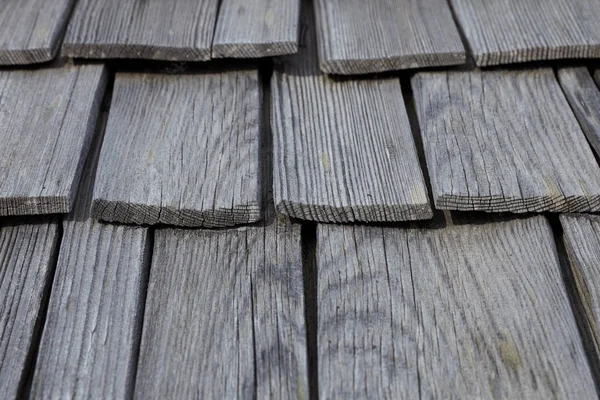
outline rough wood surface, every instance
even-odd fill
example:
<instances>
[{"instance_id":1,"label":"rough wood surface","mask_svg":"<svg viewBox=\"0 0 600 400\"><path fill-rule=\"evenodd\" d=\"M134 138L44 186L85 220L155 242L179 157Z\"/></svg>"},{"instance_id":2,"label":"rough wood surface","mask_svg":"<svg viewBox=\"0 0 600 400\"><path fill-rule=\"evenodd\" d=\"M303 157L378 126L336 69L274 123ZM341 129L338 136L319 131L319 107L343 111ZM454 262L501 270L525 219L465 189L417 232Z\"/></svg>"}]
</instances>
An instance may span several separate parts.
<instances>
[{"instance_id":1,"label":"rough wood surface","mask_svg":"<svg viewBox=\"0 0 600 400\"><path fill-rule=\"evenodd\" d=\"M595 387L563 282L552 232L546 219L540 218L474 226L460 226L439 230L407 230L358 226L318 226L318 324L319 390L321 399L338 398L596 398Z\"/></svg>"},{"instance_id":2,"label":"rough wood surface","mask_svg":"<svg viewBox=\"0 0 600 400\"><path fill-rule=\"evenodd\" d=\"M596 352L600 355L600 262L600 217L589 215L561 215L560 220L564 230L564 238L577 290L583 305L587 325L592 335Z\"/></svg>"},{"instance_id":3,"label":"rough wood surface","mask_svg":"<svg viewBox=\"0 0 600 400\"><path fill-rule=\"evenodd\" d=\"M285 58L275 69L272 79L272 127L274 138L274 197L278 211L297 218L326 222L415 220L431 218L432 214L428 201L427 192L403 101L399 79L357 80L335 81L320 73L316 58L314 30L307 32L306 46L297 55Z\"/></svg>"},{"instance_id":4,"label":"rough wood surface","mask_svg":"<svg viewBox=\"0 0 600 400\"><path fill-rule=\"evenodd\" d=\"M303 287L299 226L280 221L266 228L247 228L219 231L158 230L156 236L145 315L135 394L137 398L285 398L308 398Z\"/></svg>"},{"instance_id":5,"label":"rough wood surface","mask_svg":"<svg viewBox=\"0 0 600 400\"><path fill-rule=\"evenodd\" d=\"M0 71L0 172L0 215L17 215L66 213L71 210L88 149L92 139L101 101L106 84L106 72L103 66L90 65L77 67L71 66L38 70Z\"/></svg>"},{"instance_id":6,"label":"rough wood surface","mask_svg":"<svg viewBox=\"0 0 600 400\"><path fill-rule=\"evenodd\" d=\"M600 2L596 0L523 0L516 1L506 0L451 0L454 11L478 66L486 66L530 61L575 58L600 58L600 26L597 22L600 18Z\"/></svg>"},{"instance_id":7,"label":"rough wood surface","mask_svg":"<svg viewBox=\"0 0 600 400\"><path fill-rule=\"evenodd\" d=\"M56 55L64 33L71 10L76 0L8 0L2 2L0 9L0 65L30 64L51 61Z\"/></svg>"},{"instance_id":8,"label":"rough wood surface","mask_svg":"<svg viewBox=\"0 0 600 400\"><path fill-rule=\"evenodd\" d=\"M585 67L579 67L577 68L562 68L558 70L558 78L568 101L582 128L589 142L593 147L597 154L600 154L600 92L594 81Z\"/></svg>"},{"instance_id":9,"label":"rough wood surface","mask_svg":"<svg viewBox=\"0 0 600 400\"><path fill-rule=\"evenodd\" d=\"M257 221L261 217L259 151L261 94L257 70L185 75L117 74L105 139L101 155L94 195L93 216L106 221L141 224L165 224L183 226L221 227Z\"/></svg>"},{"instance_id":10,"label":"rough wood surface","mask_svg":"<svg viewBox=\"0 0 600 400\"><path fill-rule=\"evenodd\" d=\"M213 57L218 58L226 57L235 58L254 58L296 53L298 48L300 0L223 0L220 5L213 43L212 52Z\"/></svg>"},{"instance_id":11,"label":"rough wood surface","mask_svg":"<svg viewBox=\"0 0 600 400\"><path fill-rule=\"evenodd\" d=\"M4 398L15 399L21 396L25 385L29 366L35 351L32 347L41 333L43 317L41 313L51 283L59 236L59 229L56 223L14 225L0 228L0 392Z\"/></svg>"},{"instance_id":12,"label":"rough wood surface","mask_svg":"<svg viewBox=\"0 0 600 400\"><path fill-rule=\"evenodd\" d=\"M135 58L180 61L200 61L210 59L212 41L218 10L219 0L173 0L169 1L159 0L80 0L76 7L67 30L62 51L67 56L82 58Z\"/></svg>"},{"instance_id":13,"label":"rough wood surface","mask_svg":"<svg viewBox=\"0 0 600 400\"><path fill-rule=\"evenodd\" d=\"M373 0L366 2L362 0L314 0L319 41L320 66L324 72L335 74L360 74L411 68L439 66L463 64L466 60L465 50L447 2L442 0Z\"/></svg>"},{"instance_id":14,"label":"rough wood surface","mask_svg":"<svg viewBox=\"0 0 600 400\"><path fill-rule=\"evenodd\" d=\"M463 210L523 212L550 211L557 212L600 211L600 169L580 127L551 69L535 69L520 71L491 71L418 73L412 81L428 167L431 178L436 207L442 209Z\"/></svg>"}]
</instances>

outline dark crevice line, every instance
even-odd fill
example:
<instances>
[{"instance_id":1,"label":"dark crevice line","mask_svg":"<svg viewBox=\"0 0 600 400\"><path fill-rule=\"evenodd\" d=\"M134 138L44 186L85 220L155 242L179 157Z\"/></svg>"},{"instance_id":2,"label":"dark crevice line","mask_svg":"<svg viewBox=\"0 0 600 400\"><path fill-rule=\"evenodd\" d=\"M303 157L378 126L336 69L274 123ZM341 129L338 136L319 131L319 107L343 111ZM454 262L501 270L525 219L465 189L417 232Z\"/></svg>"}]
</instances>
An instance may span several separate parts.
<instances>
[{"instance_id":1,"label":"dark crevice line","mask_svg":"<svg viewBox=\"0 0 600 400\"><path fill-rule=\"evenodd\" d=\"M308 384L309 386L309 399L316 400L319 398L318 374L318 337L317 333L318 315L318 308L317 289L318 283L317 276L317 224L313 222L306 222L302 224L301 232L302 254L303 273L304 289L307 351Z\"/></svg>"},{"instance_id":2,"label":"dark crevice line","mask_svg":"<svg viewBox=\"0 0 600 400\"><path fill-rule=\"evenodd\" d=\"M41 304L33 331L31 344L27 354L24 368L24 372L21 379L17 393L17 398L22 399L27 399L31 398L31 392L34 372L40 348L41 339L45 325L52 288L54 284L56 270L63 237L63 226L59 218L55 218L53 222L57 225L57 235L50 261L50 265L48 277L43 288Z\"/></svg>"},{"instance_id":3,"label":"dark crevice line","mask_svg":"<svg viewBox=\"0 0 600 400\"><path fill-rule=\"evenodd\" d=\"M595 383L597 393L600 398L600 356L595 347L593 334L588 323L582 300L578 293L576 281L573 271L570 264L563 234L563 229L558 216L559 215L549 214L547 216L550 222L553 232L559 260L564 285L567 292L572 312L575 318L587 360Z\"/></svg>"},{"instance_id":4,"label":"dark crevice line","mask_svg":"<svg viewBox=\"0 0 600 400\"><path fill-rule=\"evenodd\" d=\"M258 399L258 361L257 348L256 337L255 302L255 290L253 281L252 276L252 272L250 272L249 281L250 279L250 287L251 317L252 337L253 359L253 380L254 378L253 393L254 399Z\"/></svg>"},{"instance_id":5,"label":"dark crevice line","mask_svg":"<svg viewBox=\"0 0 600 400\"><path fill-rule=\"evenodd\" d=\"M262 199L262 215L266 225L270 225L273 221L275 217L275 209L273 201L273 136L271 126L271 89L270 85L273 72L273 64L270 59L266 59L261 62L259 69L259 73L261 88L261 99L260 144L259 162L260 178L261 179L259 187L260 193L260 199Z\"/></svg>"},{"instance_id":6,"label":"dark crevice line","mask_svg":"<svg viewBox=\"0 0 600 400\"><path fill-rule=\"evenodd\" d=\"M224 0L218 0L218 4L217 4L214 22L214 25L211 39L210 52L210 57L212 60L213 56L213 50L215 37L218 23L221 10L222 6Z\"/></svg>"},{"instance_id":7,"label":"dark crevice line","mask_svg":"<svg viewBox=\"0 0 600 400\"><path fill-rule=\"evenodd\" d=\"M132 352L131 364L129 368L130 374L127 378L126 398L130 400L134 398L136 380L139 363L139 357L141 346L141 342L145 317L145 313L151 266L154 254L155 228L148 228L144 258L142 264L143 272L141 278L140 296L137 307L137 319L135 324L138 328L135 335Z\"/></svg>"},{"instance_id":8,"label":"dark crevice line","mask_svg":"<svg viewBox=\"0 0 600 400\"><path fill-rule=\"evenodd\" d=\"M451 12L452 18L461 39L464 48L466 53L466 57L465 67L472 69L476 68L476 66L474 54L469 44L467 37L461 24L458 18L455 10L451 0L447 0L448 5Z\"/></svg>"}]
</instances>

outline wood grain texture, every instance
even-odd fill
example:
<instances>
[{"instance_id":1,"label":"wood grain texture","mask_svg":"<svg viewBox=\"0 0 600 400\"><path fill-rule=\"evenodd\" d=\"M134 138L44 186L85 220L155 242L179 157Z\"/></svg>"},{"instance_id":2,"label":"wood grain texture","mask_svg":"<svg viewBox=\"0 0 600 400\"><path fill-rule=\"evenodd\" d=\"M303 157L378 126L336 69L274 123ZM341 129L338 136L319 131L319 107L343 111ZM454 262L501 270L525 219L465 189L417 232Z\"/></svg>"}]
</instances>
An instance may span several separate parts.
<instances>
[{"instance_id":1,"label":"wood grain texture","mask_svg":"<svg viewBox=\"0 0 600 400\"><path fill-rule=\"evenodd\" d=\"M598 112L600 109L600 92L594 81L585 67L579 67L575 68L560 68L557 75L563 91L589 142L596 152L596 154L600 154L600 115Z\"/></svg>"},{"instance_id":2,"label":"wood grain texture","mask_svg":"<svg viewBox=\"0 0 600 400\"><path fill-rule=\"evenodd\" d=\"M279 221L266 228L245 228L221 231L158 230L156 236L144 322L135 396L139 398L298 398L308 398L302 268L300 242L300 227L285 221Z\"/></svg>"},{"instance_id":3,"label":"wood grain texture","mask_svg":"<svg viewBox=\"0 0 600 400\"><path fill-rule=\"evenodd\" d=\"M424 181L403 100L399 79L357 80L335 81L320 73L316 58L314 30L307 32L306 46L297 55L285 58L275 69L272 79L272 127L274 138L274 199L279 212L298 218L326 222L375 221L391 221L425 219L432 217ZM310 13L305 17L310 21Z\"/></svg>"},{"instance_id":4,"label":"wood grain texture","mask_svg":"<svg viewBox=\"0 0 600 400\"><path fill-rule=\"evenodd\" d=\"M5 0L0 8L0 65L34 64L52 60L56 56L75 0Z\"/></svg>"},{"instance_id":5,"label":"wood grain texture","mask_svg":"<svg viewBox=\"0 0 600 400\"><path fill-rule=\"evenodd\" d=\"M600 211L600 170L582 131L551 69L536 69L523 71L453 72L419 73L412 80L428 168L431 177L436 207L440 209L485 211L489 212L588 211Z\"/></svg>"},{"instance_id":6,"label":"wood grain texture","mask_svg":"<svg viewBox=\"0 0 600 400\"><path fill-rule=\"evenodd\" d=\"M33 345L37 340L42 328L43 316L41 312L52 278L59 237L59 228L57 223L40 223L11 226L3 226L0 231L0 392L4 398L14 399L21 395L27 376L28 370L33 354Z\"/></svg>"},{"instance_id":7,"label":"wood grain texture","mask_svg":"<svg viewBox=\"0 0 600 400\"><path fill-rule=\"evenodd\" d=\"M94 195L92 215L105 221L140 224L165 224L183 226L223 227L257 221L261 218L259 150L261 94L257 70L185 75L117 74L105 139L101 155Z\"/></svg>"},{"instance_id":8,"label":"wood grain texture","mask_svg":"<svg viewBox=\"0 0 600 400\"><path fill-rule=\"evenodd\" d=\"M212 57L217 58L252 58L273 56L296 53L298 48L300 0L223 0L220 6L212 48Z\"/></svg>"},{"instance_id":9,"label":"wood grain texture","mask_svg":"<svg viewBox=\"0 0 600 400\"><path fill-rule=\"evenodd\" d=\"M318 230L318 302L319 390L321 399L340 398L596 398L595 387L563 282L552 232L546 219L539 217L533 219L474 226L460 226L439 230L407 230L358 226L319 225Z\"/></svg>"},{"instance_id":10,"label":"wood grain texture","mask_svg":"<svg viewBox=\"0 0 600 400\"><path fill-rule=\"evenodd\" d=\"M465 51L447 3L442 0L374 0L366 2L361 0L314 0L319 44L320 67L324 72L334 74L361 74L403 69L463 64L466 60Z\"/></svg>"},{"instance_id":11,"label":"wood grain texture","mask_svg":"<svg viewBox=\"0 0 600 400\"><path fill-rule=\"evenodd\" d=\"M91 65L35 70L0 71L0 144L0 215L17 215L67 213L71 210L90 143L92 139L102 97L106 86L107 75L104 66Z\"/></svg>"},{"instance_id":12,"label":"wood grain texture","mask_svg":"<svg viewBox=\"0 0 600 400\"><path fill-rule=\"evenodd\" d=\"M564 230L564 238L577 290L583 305L587 325L592 335L596 352L600 354L600 265L598 261L600 257L600 217L589 215L560 215L560 221Z\"/></svg>"},{"instance_id":13,"label":"wood grain texture","mask_svg":"<svg viewBox=\"0 0 600 400\"><path fill-rule=\"evenodd\" d=\"M211 59L211 46L218 10L219 0L173 0L169 1L157 0L80 0L76 7L67 30L62 51L67 56L81 58L129 58L183 61L201 61Z\"/></svg>"},{"instance_id":14,"label":"wood grain texture","mask_svg":"<svg viewBox=\"0 0 600 400\"><path fill-rule=\"evenodd\" d=\"M478 66L485 66L541 60L576 58L600 58L600 26L596 23L600 18L600 2L596 0L523 0L518 1L504 0L451 0L454 11Z\"/></svg>"}]
</instances>

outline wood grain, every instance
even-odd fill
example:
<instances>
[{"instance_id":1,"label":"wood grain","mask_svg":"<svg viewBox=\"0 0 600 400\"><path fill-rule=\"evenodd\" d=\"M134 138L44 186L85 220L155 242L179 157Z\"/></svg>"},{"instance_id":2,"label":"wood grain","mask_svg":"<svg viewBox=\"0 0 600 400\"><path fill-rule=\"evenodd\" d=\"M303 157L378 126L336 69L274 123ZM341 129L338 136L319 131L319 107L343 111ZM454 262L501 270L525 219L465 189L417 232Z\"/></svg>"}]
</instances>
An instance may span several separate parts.
<instances>
[{"instance_id":1,"label":"wood grain","mask_svg":"<svg viewBox=\"0 0 600 400\"><path fill-rule=\"evenodd\" d=\"M563 282L552 232L546 219L539 217L533 219L474 226L457 226L440 230L408 230L359 226L319 225L318 230L318 298L319 394L321 399L340 398L596 398L595 387Z\"/></svg>"},{"instance_id":2,"label":"wood grain","mask_svg":"<svg viewBox=\"0 0 600 400\"><path fill-rule=\"evenodd\" d=\"M600 18L600 3L596 0L522 0L518 1L500 0L451 0L453 9L478 66L485 66L541 60L581 58L600 58L600 26L596 23Z\"/></svg>"},{"instance_id":3,"label":"wood grain","mask_svg":"<svg viewBox=\"0 0 600 400\"><path fill-rule=\"evenodd\" d=\"M431 177L436 207L442 209L496 212L526 212L549 211L557 212L600 211L600 169L580 127L551 69L534 69L521 71L491 71L418 73L412 81L428 167Z\"/></svg>"},{"instance_id":4,"label":"wood grain","mask_svg":"<svg viewBox=\"0 0 600 400\"><path fill-rule=\"evenodd\" d=\"M589 142L596 152L596 154L600 154L600 116L597 111L600 110L600 92L594 81L585 67L578 67L574 68L562 68L558 70L558 78L566 97L584 132Z\"/></svg>"},{"instance_id":5,"label":"wood grain","mask_svg":"<svg viewBox=\"0 0 600 400\"><path fill-rule=\"evenodd\" d=\"M320 67L324 72L334 74L361 74L403 69L463 64L466 60L465 51L447 3L442 0L374 0L366 2L361 0L314 0L319 44Z\"/></svg>"},{"instance_id":6,"label":"wood grain","mask_svg":"<svg viewBox=\"0 0 600 400\"><path fill-rule=\"evenodd\" d=\"M308 398L302 269L299 226L280 221L266 228L243 228L234 230L210 231L158 230L156 236L144 322L135 396L141 398Z\"/></svg>"},{"instance_id":7,"label":"wood grain","mask_svg":"<svg viewBox=\"0 0 600 400\"><path fill-rule=\"evenodd\" d=\"M257 70L183 75L117 74L104 145L102 150L95 189L92 215L105 221L140 224L165 224L183 226L223 227L257 221L261 218L259 150L261 94Z\"/></svg>"},{"instance_id":8,"label":"wood grain","mask_svg":"<svg viewBox=\"0 0 600 400\"><path fill-rule=\"evenodd\" d=\"M591 215L560 215L560 221L564 231L564 237L571 268L575 278L576 288L582 302L586 319L585 322L591 332L597 354L600 352L600 267L598 262L600 254L600 217Z\"/></svg>"},{"instance_id":9,"label":"wood grain","mask_svg":"<svg viewBox=\"0 0 600 400\"><path fill-rule=\"evenodd\" d=\"M272 95L272 127L274 138L274 195L277 211L293 217L324 222L389 221L427 219L432 217L425 185L402 96L399 79L355 80L334 81L319 72L316 56L314 30L310 29L306 35L306 46L295 56L286 57L276 67L271 81ZM310 21L311 14L307 14L306 19Z\"/></svg>"},{"instance_id":10,"label":"wood grain","mask_svg":"<svg viewBox=\"0 0 600 400\"><path fill-rule=\"evenodd\" d=\"M43 316L41 312L48 291L51 284L59 238L59 228L57 223L35 223L12 226L3 226L0 231L0 392L4 398L15 399L21 396L25 385L29 366L35 350L33 346L38 339L42 328Z\"/></svg>"},{"instance_id":11,"label":"wood grain","mask_svg":"<svg viewBox=\"0 0 600 400\"><path fill-rule=\"evenodd\" d=\"M11 65L40 63L52 60L57 54L75 0L13 0L11 1L4 1L0 10L0 65Z\"/></svg>"},{"instance_id":12,"label":"wood grain","mask_svg":"<svg viewBox=\"0 0 600 400\"><path fill-rule=\"evenodd\" d=\"M211 59L211 46L218 10L219 0L174 0L170 1L156 0L79 0L66 33L62 51L67 56L81 58L134 58L179 61L201 61Z\"/></svg>"},{"instance_id":13,"label":"wood grain","mask_svg":"<svg viewBox=\"0 0 600 400\"><path fill-rule=\"evenodd\" d=\"M65 213L71 210L86 156L93 134L108 75L103 66L89 65L80 67L70 66L49 69L0 71L0 144L0 215L19 215Z\"/></svg>"},{"instance_id":14,"label":"wood grain","mask_svg":"<svg viewBox=\"0 0 600 400\"><path fill-rule=\"evenodd\" d=\"M298 48L300 0L222 0L219 11L212 48L212 57L217 58L252 58L273 56L296 53Z\"/></svg>"}]
</instances>

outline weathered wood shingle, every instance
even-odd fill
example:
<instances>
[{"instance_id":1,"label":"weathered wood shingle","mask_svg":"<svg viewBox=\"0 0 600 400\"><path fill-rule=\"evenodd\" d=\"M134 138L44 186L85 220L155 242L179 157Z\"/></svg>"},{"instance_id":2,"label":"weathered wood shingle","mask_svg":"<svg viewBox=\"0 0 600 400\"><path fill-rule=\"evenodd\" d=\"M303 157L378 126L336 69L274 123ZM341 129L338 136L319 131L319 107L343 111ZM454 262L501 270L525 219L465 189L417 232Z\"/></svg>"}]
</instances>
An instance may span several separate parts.
<instances>
[{"instance_id":1,"label":"weathered wood shingle","mask_svg":"<svg viewBox=\"0 0 600 400\"><path fill-rule=\"evenodd\" d=\"M82 58L136 58L181 61L195 61L211 59L211 46L218 10L219 0L89 0L80 0L76 7L67 30L63 46L63 53L68 56Z\"/></svg>"},{"instance_id":2,"label":"weathered wood shingle","mask_svg":"<svg viewBox=\"0 0 600 400\"><path fill-rule=\"evenodd\" d=\"M519 71L491 71L418 73L412 81L428 167L431 178L436 208L462 211L475 210L492 212L579 211L600 211L600 169L580 127L551 69L535 69Z\"/></svg>"},{"instance_id":3,"label":"weathered wood shingle","mask_svg":"<svg viewBox=\"0 0 600 400\"><path fill-rule=\"evenodd\" d=\"M2 2L0 9L0 65L30 64L51 61L56 55L64 33L71 10L76 0L7 0Z\"/></svg>"},{"instance_id":4,"label":"weathered wood shingle","mask_svg":"<svg viewBox=\"0 0 600 400\"><path fill-rule=\"evenodd\" d=\"M224 227L257 221L261 215L259 174L260 101L261 96L258 72L254 70L185 75L117 74L105 139L101 155L94 195L93 216L106 221L142 224L166 224L182 226Z\"/></svg>"},{"instance_id":5,"label":"weathered wood shingle","mask_svg":"<svg viewBox=\"0 0 600 400\"><path fill-rule=\"evenodd\" d=\"M369 1L357 0L314 0L319 41L320 66L324 72L335 74L359 74L411 68L463 64L466 59L465 51L447 3L442 0L373 0Z\"/></svg>"},{"instance_id":6,"label":"weathered wood shingle","mask_svg":"<svg viewBox=\"0 0 600 400\"><path fill-rule=\"evenodd\" d=\"M484 66L540 60L575 58L600 58L600 1L592 0L450 0L456 15L478 66Z\"/></svg>"},{"instance_id":7,"label":"weathered wood shingle","mask_svg":"<svg viewBox=\"0 0 600 400\"><path fill-rule=\"evenodd\" d=\"M298 48L300 0L223 0L220 5L213 43L212 54L215 58L229 57L234 58L251 58L272 56L296 53Z\"/></svg>"},{"instance_id":8,"label":"weathered wood shingle","mask_svg":"<svg viewBox=\"0 0 600 400\"><path fill-rule=\"evenodd\" d=\"M306 46L296 55L285 58L276 67L272 79L272 127L274 138L274 197L278 211L297 218L327 222L416 220L431 218L432 214L407 115L402 98L402 90L398 79L358 80L335 81L320 72L317 64L314 29L309 29L306 35ZM310 13L304 19L310 23Z\"/></svg>"},{"instance_id":9,"label":"weathered wood shingle","mask_svg":"<svg viewBox=\"0 0 600 400\"><path fill-rule=\"evenodd\" d=\"M317 238L319 398L554 398L575 399L596 397L596 390L564 284L551 229L545 218L472 226L459 226L438 230L408 230L359 226L319 225Z\"/></svg>"},{"instance_id":10,"label":"weathered wood shingle","mask_svg":"<svg viewBox=\"0 0 600 400\"><path fill-rule=\"evenodd\" d=\"M308 398L302 269L300 243L300 228L282 220L265 228L243 228L234 230L212 231L158 230L156 235L145 314L135 395L139 398L254 398Z\"/></svg>"},{"instance_id":11,"label":"weathered wood shingle","mask_svg":"<svg viewBox=\"0 0 600 400\"><path fill-rule=\"evenodd\" d=\"M0 215L16 215L66 213L70 211L75 197L87 153L93 134L106 83L106 72L103 66L65 66L67 67L36 70L7 70L0 73Z\"/></svg>"}]
</instances>

